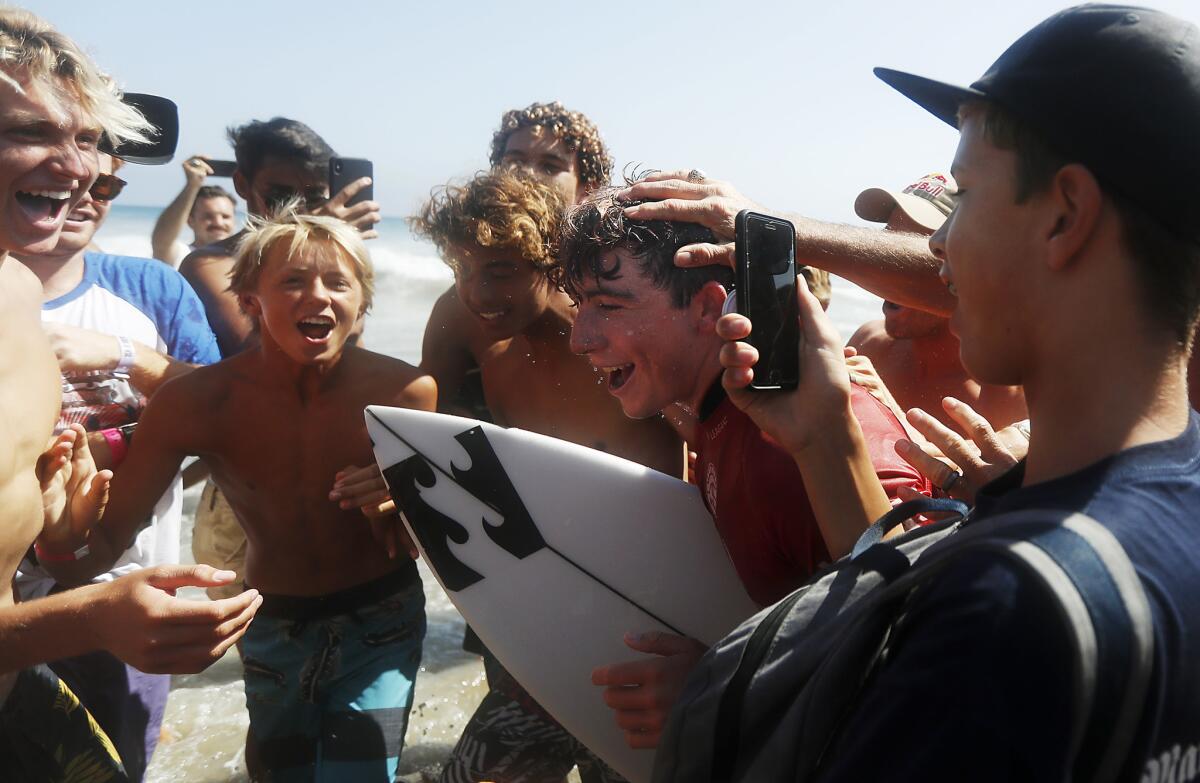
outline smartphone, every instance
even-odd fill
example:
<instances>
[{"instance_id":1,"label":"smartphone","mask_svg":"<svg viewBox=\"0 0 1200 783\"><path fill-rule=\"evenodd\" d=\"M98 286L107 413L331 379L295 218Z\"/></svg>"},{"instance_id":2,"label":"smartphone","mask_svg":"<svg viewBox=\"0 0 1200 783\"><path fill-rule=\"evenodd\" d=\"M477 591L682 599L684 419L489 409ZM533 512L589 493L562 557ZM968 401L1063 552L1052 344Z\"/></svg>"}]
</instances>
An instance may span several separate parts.
<instances>
[{"instance_id":1,"label":"smartphone","mask_svg":"<svg viewBox=\"0 0 1200 783\"><path fill-rule=\"evenodd\" d=\"M236 161L205 159L212 170L211 176L216 177L232 177L237 167Z\"/></svg>"},{"instance_id":2,"label":"smartphone","mask_svg":"<svg viewBox=\"0 0 1200 783\"><path fill-rule=\"evenodd\" d=\"M373 177L373 166L370 160L365 159L333 157L329 163L329 190L331 198L335 196L348 185L362 177ZM352 206L364 201L373 200L373 183L361 190L346 202L346 206Z\"/></svg>"},{"instance_id":3,"label":"smartphone","mask_svg":"<svg viewBox=\"0 0 1200 783\"><path fill-rule=\"evenodd\" d=\"M751 320L752 330L747 341L759 351L750 388L756 390L787 390L796 388L799 381L799 349L800 333L796 292L797 279L795 263L795 228L789 221L743 209L736 217L735 228L737 311Z\"/></svg>"}]
</instances>

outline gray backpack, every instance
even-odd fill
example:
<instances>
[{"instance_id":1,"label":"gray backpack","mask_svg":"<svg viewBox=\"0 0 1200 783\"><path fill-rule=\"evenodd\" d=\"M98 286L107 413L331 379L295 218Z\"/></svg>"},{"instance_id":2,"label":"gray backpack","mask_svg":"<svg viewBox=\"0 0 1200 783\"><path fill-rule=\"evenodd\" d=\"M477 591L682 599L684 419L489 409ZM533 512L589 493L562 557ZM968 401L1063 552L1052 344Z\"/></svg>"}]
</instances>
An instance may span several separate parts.
<instances>
[{"instance_id":1,"label":"gray backpack","mask_svg":"<svg viewBox=\"0 0 1200 783\"><path fill-rule=\"evenodd\" d=\"M1046 510L1021 511L964 523L962 516L915 529L893 543L878 543L887 528L919 511L947 510L946 501L916 501L899 505L866 533L853 552L779 603L751 618L710 650L690 676L659 744L653 775L654 783L717 783L815 779L845 717L854 709L861 689L887 649L889 638L913 590L936 576L961 553L985 549L1007 558L1041 581L1055 599L1075 650L1073 754L1077 780L1101 783L1116 779L1126 766L1152 668L1153 634L1150 610L1138 577L1120 544L1105 527L1083 514Z\"/></svg>"}]
</instances>

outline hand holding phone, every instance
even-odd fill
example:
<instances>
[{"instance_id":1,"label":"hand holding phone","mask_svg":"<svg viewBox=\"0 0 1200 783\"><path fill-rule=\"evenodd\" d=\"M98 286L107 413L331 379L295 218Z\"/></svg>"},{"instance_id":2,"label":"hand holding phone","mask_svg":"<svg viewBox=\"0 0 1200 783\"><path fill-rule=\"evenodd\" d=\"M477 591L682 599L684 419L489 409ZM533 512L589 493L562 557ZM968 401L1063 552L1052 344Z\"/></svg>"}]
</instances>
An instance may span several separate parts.
<instances>
[{"instance_id":1,"label":"hand holding phone","mask_svg":"<svg viewBox=\"0 0 1200 783\"><path fill-rule=\"evenodd\" d=\"M211 170L208 176L215 177L232 177L237 168L236 161L205 159Z\"/></svg>"},{"instance_id":2,"label":"hand holding phone","mask_svg":"<svg viewBox=\"0 0 1200 783\"><path fill-rule=\"evenodd\" d=\"M373 200L373 166L370 160L333 157L329 164L329 191L332 198L315 214L327 214L338 218L358 228L366 240L379 236L373 227L381 220L379 206ZM354 184L365 177L372 180L363 186Z\"/></svg>"},{"instance_id":3,"label":"hand holding phone","mask_svg":"<svg viewBox=\"0 0 1200 783\"><path fill-rule=\"evenodd\" d=\"M750 319L752 330L747 340L758 352L759 358L753 369L754 376L749 388L760 391L795 389L799 382L799 347L800 335L796 295L795 232L793 224L788 221L748 210L738 212L735 222L735 280L738 312Z\"/></svg>"}]
</instances>

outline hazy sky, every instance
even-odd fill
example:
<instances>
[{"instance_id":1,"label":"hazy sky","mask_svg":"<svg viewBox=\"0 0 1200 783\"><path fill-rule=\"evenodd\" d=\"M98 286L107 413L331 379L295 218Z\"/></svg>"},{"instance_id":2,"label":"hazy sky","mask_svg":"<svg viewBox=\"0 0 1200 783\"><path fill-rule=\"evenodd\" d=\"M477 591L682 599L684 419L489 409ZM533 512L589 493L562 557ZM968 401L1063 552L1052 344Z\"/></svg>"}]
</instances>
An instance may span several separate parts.
<instances>
[{"instance_id":1,"label":"hazy sky","mask_svg":"<svg viewBox=\"0 0 1200 783\"><path fill-rule=\"evenodd\" d=\"M78 41L126 90L164 94L180 104L182 129L178 160L164 167L129 170L123 203L163 205L184 183L178 163L192 151L230 159L225 126L282 114L310 123L343 156L372 158L384 215L406 215L434 186L485 167L488 144L503 110L557 98L596 120L621 167L632 162L655 168L700 167L771 208L800 210L816 217L853 221L852 200L866 186L902 187L926 172L949 169L957 134L874 78L871 66L885 65L959 83L971 83L1021 33L1065 4L1040 0L881 2L707 2L626 2L340 2L232 0L87 3L41 0L31 7ZM1153 6L1198 22L1200 6L1195 0L1162 0Z\"/></svg>"}]
</instances>

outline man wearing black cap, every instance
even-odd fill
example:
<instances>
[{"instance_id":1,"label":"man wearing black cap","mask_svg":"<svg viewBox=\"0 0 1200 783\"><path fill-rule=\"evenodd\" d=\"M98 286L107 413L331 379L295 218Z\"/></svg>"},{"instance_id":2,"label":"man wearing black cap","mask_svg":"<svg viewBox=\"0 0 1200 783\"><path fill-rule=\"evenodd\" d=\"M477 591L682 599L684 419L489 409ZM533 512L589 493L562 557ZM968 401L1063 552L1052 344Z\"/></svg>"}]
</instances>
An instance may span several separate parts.
<instances>
[{"instance_id":1,"label":"man wearing black cap","mask_svg":"<svg viewBox=\"0 0 1200 783\"><path fill-rule=\"evenodd\" d=\"M1061 11L1022 37L969 89L882 69L878 76L962 132L953 172L960 186L957 210L929 242L954 303L950 327L959 336L964 367L981 382L1024 385L1032 422L1028 459L981 491L970 525L1007 511L1049 509L1083 512L1101 523L1129 556L1149 606L1153 644L1129 642L1130 663L1143 654L1150 661L1144 696L1115 701L1139 667L1082 672L1074 668L1066 624L1042 585L993 550L958 556L905 604L903 623L823 756L822 780L1055 780L1074 779L1193 780L1200 767L1200 573L1193 553L1200 502L1200 420L1187 405L1186 370L1200 293L1200 29L1149 9L1091 5ZM731 394L780 442L800 443L820 426L822 412L798 397ZM724 357L728 387L744 385L752 353L729 345ZM1082 693L1107 709L1084 736ZM1101 660L1126 641L1108 634L1102 617L1096 626ZM729 315L717 328L728 338L744 336L746 324ZM1067 550L1059 558L1084 557L1084 551ZM841 370L828 367L830 383Z\"/></svg>"}]
</instances>

